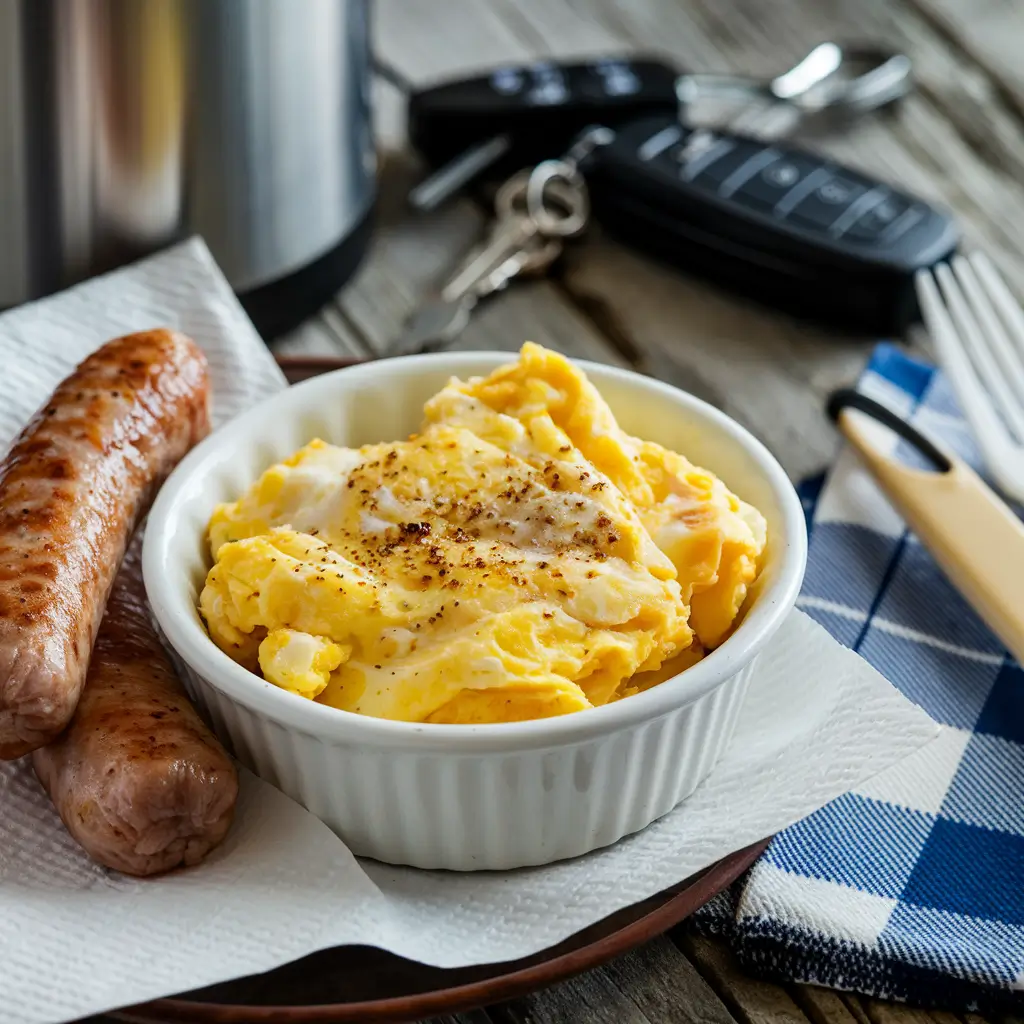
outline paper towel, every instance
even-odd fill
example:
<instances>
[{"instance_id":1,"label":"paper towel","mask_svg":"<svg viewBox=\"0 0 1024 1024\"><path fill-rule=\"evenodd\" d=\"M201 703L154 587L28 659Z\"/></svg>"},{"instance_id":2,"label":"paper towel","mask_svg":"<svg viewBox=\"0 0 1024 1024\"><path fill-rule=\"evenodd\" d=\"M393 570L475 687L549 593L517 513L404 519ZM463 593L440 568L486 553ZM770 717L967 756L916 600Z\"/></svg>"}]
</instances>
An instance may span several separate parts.
<instances>
[{"instance_id":1,"label":"paper towel","mask_svg":"<svg viewBox=\"0 0 1024 1024\"><path fill-rule=\"evenodd\" d=\"M355 860L337 837L296 803L244 771L236 822L224 845L198 868L153 880L134 880L99 868L71 841L25 761L0 765L0 1011L4 1024L62 1021L264 970L326 947L349 944L373 945L424 963L447 967L516 959L542 950L800 818L929 741L938 732L928 716L900 696L879 674L796 611L759 659L734 742L704 784L677 810L636 836L578 860L516 872L462 875L397 868ZM116 334L164 324L193 335L210 357L217 423L284 384L279 372L202 243L193 241L60 295L0 316L0 447L4 446L62 376L89 351Z\"/></svg>"}]
</instances>

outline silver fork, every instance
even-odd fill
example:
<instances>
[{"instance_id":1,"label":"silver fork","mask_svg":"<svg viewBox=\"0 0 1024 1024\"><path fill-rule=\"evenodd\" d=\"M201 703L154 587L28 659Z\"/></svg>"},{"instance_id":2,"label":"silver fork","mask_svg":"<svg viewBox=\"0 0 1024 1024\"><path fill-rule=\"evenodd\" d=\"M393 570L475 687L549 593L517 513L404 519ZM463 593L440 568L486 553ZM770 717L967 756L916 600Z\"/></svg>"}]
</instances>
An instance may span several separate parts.
<instances>
[{"instance_id":1,"label":"silver fork","mask_svg":"<svg viewBox=\"0 0 1024 1024\"><path fill-rule=\"evenodd\" d=\"M924 322L937 348L939 359L977 440L988 470L1005 495L1024 503L1024 313L990 260L982 253L974 253L967 257L959 256L931 271L920 270L916 277L917 294Z\"/></svg>"}]
</instances>

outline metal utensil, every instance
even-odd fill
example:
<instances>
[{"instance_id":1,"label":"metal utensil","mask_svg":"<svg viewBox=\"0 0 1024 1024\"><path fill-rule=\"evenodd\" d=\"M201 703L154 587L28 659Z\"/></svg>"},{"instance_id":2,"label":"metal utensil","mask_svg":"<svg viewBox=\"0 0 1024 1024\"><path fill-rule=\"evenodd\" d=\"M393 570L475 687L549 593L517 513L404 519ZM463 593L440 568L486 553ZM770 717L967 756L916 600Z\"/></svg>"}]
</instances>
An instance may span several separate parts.
<instances>
[{"instance_id":1,"label":"metal utensil","mask_svg":"<svg viewBox=\"0 0 1024 1024\"><path fill-rule=\"evenodd\" d=\"M978 442L989 473L1006 495L1024 503L1024 313L990 260L980 252L939 265L932 271L920 271L915 278L923 320L936 346L938 356Z\"/></svg>"},{"instance_id":2,"label":"metal utensil","mask_svg":"<svg viewBox=\"0 0 1024 1024\"><path fill-rule=\"evenodd\" d=\"M680 76L676 87L681 110L709 100L726 101L742 105L740 111L727 122L731 130L770 139L789 133L802 121L812 115L826 113L848 117L861 115L891 103L905 95L912 87L912 63L905 54L880 47L857 47L825 42L815 47L791 69L769 80L728 73L700 73Z\"/></svg>"}]
</instances>

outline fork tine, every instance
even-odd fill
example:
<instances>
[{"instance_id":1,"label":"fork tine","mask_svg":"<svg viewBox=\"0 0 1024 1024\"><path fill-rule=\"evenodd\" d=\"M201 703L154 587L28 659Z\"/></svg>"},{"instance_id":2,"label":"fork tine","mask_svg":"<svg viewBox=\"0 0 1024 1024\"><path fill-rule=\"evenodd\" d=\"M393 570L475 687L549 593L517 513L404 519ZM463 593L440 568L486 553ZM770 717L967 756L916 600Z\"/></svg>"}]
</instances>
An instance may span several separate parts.
<instances>
[{"instance_id":1,"label":"fork tine","mask_svg":"<svg viewBox=\"0 0 1024 1024\"><path fill-rule=\"evenodd\" d=\"M1016 408L1024 410L1024 317L1004 286L998 300L988 285L994 281L998 295L1001 283L993 266L982 258L979 262L976 254L970 258L956 257L952 263L953 270L992 352L1003 372L1003 378L1016 399ZM1015 329L1012 321L1007 323L1007 315L1014 309L1020 322L1018 343L1011 340ZM1009 310L999 310L997 302L1003 306L1009 305Z\"/></svg>"},{"instance_id":2,"label":"fork tine","mask_svg":"<svg viewBox=\"0 0 1024 1024\"><path fill-rule=\"evenodd\" d=\"M984 288L992 304L999 315L1018 354L1024 357L1024 312L990 258L982 252L975 252L968 258L978 279Z\"/></svg>"},{"instance_id":3,"label":"fork tine","mask_svg":"<svg viewBox=\"0 0 1024 1024\"><path fill-rule=\"evenodd\" d=\"M919 270L915 276L916 289L923 318L928 332L935 344L942 364L951 383L962 410L972 429L987 463L998 467L1012 441L993 410L983 387L961 344L955 327L944 304L932 273L927 270Z\"/></svg>"},{"instance_id":4,"label":"fork tine","mask_svg":"<svg viewBox=\"0 0 1024 1024\"><path fill-rule=\"evenodd\" d=\"M1024 411L1008 384L993 354L989 340L970 307L957 278L949 266L944 264L936 268L936 276L952 320L956 326L961 345L969 357L989 396L1019 439L1024 438Z\"/></svg>"}]
</instances>

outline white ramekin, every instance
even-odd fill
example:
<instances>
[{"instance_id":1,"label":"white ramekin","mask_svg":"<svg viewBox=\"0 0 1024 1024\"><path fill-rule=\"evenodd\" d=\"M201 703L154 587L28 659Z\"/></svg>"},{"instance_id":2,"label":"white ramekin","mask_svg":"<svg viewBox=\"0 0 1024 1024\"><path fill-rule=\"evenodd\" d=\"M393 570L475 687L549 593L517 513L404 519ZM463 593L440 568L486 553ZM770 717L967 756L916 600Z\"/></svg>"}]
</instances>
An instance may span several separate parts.
<instances>
[{"instance_id":1,"label":"white ramekin","mask_svg":"<svg viewBox=\"0 0 1024 1024\"><path fill-rule=\"evenodd\" d=\"M391 863L459 870L515 868L581 855L641 829L685 799L708 773L730 740L755 658L794 604L805 568L806 536L801 503L780 466L765 448L733 420L683 391L627 371L597 364L582 364L627 431L670 447L720 475L733 490L762 510L770 528L763 576L743 621L730 639L694 667L653 689L604 707L552 719L483 726L424 725L368 718L310 702L251 675L221 652L208 637L195 607L210 561L204 532L215 503L238 498L263 469L317 436L346 446L399 438L418 428L423 403L452 377L484 374L513 357L500 353L448 353L375 362L337 371L289 388L219 430L188 455L165 484L149 516L144 547L144 580L158 626L180 662L191 695L241 760L326 822L357 853Z\"/></svg>"}]
</instances>

